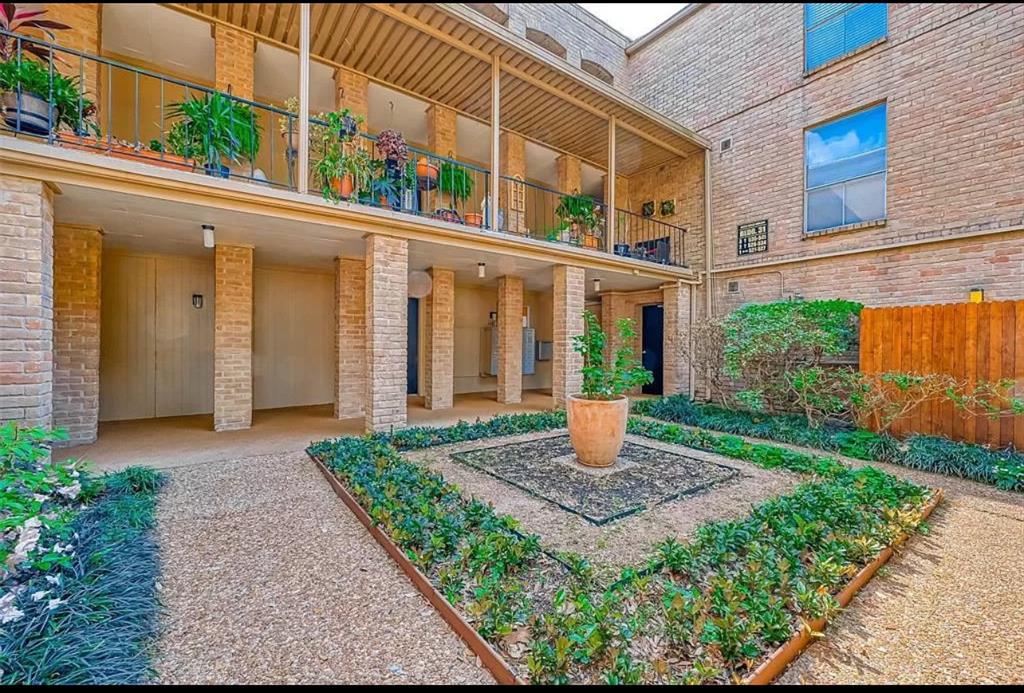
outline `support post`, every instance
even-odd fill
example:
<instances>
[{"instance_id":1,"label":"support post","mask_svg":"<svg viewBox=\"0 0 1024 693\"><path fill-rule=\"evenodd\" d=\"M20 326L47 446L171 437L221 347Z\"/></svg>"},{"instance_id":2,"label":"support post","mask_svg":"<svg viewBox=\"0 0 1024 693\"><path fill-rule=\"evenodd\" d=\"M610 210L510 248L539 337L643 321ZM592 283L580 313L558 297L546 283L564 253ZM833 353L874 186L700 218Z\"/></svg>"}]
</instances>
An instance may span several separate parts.
<instances>
[{"instance_id":1,"label":"support post","mask_svg":"<svg viewBox=\"0 0 1024 693\"><path fill-rule=\"evenodd\" d=\"M298 192L303 193L308 193L309 159L309 103L310 99L309 90L310 58L310 3L300 3L299 74L299 143L296 181Z\"/></svg>"},{"instance_id":2,"label":"support post","mask_svg":"<svg viewBox=\"0 0 1024 693\"><path fill-rule=\"evenodd\" d=\"M608 176L606 208L606 230L607 234L606 243L606 252L614 253L617 216L616 197L617 174L616 157L616 116L610 116L608 123Z\"/></svg>"},{"instance_id":3,"label":"support post","mask_svg":"<svg viewBox=\"0 0 1024 693\"><path fill-rule=\"evenodd\" d=\"M489 226L491 230L495 231L499 230L499 188L501 184L500 169L500 84L501 68L499 58L495 56L492 61L491 82L491 175L490 198L488 206Z\"/></svg>"}]
</instances>

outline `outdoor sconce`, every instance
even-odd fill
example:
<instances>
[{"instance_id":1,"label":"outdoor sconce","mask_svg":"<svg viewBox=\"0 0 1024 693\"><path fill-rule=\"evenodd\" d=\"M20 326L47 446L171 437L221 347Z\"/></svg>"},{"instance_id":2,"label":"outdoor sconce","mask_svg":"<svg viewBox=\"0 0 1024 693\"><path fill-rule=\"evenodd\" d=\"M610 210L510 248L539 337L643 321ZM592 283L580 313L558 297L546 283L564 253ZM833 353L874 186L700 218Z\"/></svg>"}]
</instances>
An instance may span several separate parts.
<instances>
[{"instance_id":1,"label":"outdoor sconce","mask_svg":"<svg viewBox=\"0 0 1024 693\"><path fill-rule=\"evenodd\" d=\"M203 224L201 228L203 232L203 243L205 248L210 249L215 248L214 226L210 224Z\"/></svg>"},{"instance_id":2,"label":"outdoor sconce","mask_svg":"<svg viewBox=\"0 0 1024 693\"><path fill-rule=\"evenodd\" d=\"M975 288L970 290L969 295L969 302L977 304L984 302L984 290L979 288Z\"/></svg>"},{"instance_id":3,"label":"outdoor sconce","mask_svg":"<svg viewBox=\"0 0 1024 693\"><path fill-rule=\"evenodd\" d=\"M478 278L486 278L486 264L482 262L478 262Z\"/></svg>"},{"instance_id":4,"label":"outdoor sconce","mask_svg":"<svg viewBox=\"0 0 1024 693\"><path fill-rule=\"evenodd\" d=\"M192 304L195 309L202 309L204 301L203 294L192 294Z\"/></svg>"},{"instance_id":5,"label":"outdoor sconce","mask_svg":"<svg viewBox=\"0 0 1024 693\"><path fill-rule=\"evenodd\" d=\"M594 292L596 293L600 293L601 289L601 282L600 278L596 278L593 280L593 284Z\"/></svg>"}]
</instances>

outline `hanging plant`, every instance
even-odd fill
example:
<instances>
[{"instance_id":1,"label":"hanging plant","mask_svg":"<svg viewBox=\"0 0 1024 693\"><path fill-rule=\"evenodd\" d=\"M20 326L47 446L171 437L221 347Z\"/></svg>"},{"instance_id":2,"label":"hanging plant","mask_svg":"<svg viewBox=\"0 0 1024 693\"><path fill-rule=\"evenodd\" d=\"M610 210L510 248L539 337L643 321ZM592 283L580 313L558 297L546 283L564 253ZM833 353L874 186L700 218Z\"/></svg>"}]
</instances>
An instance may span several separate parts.
<instances>
[{"instance_id":1,"label":"hanging plant","mask_svg":"<svg viewBox=\"0 0 1024 693\"><path fill-rule=\"evenodd\" d=\"M383 158L397 162L399 166L404 165L408 158L408 148L405 140L401 133L392 129L387 129L380 132L377 137L377 148L379 153Z\"/></svg>"}]
</instances>

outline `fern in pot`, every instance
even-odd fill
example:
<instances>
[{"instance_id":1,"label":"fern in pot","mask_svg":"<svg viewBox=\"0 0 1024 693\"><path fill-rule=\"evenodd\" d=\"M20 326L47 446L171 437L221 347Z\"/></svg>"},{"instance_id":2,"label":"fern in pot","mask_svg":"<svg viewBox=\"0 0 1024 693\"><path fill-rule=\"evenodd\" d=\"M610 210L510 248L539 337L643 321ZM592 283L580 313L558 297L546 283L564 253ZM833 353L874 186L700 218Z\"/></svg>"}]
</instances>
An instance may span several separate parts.
<instances>
[{"instance_id":1,"label":"fern in pot","mask_svg":"<svg viewBox=\"0 0 1024 693\"><path fill-rule=\"evenodd\" d=\"M624 442L630 402L625 394L636 387L653 382L653 374L642 366L635 354L636 332L634 322L627 318L620 319L616 326L620 346L616 349L610 362L606 358L605 352L609 347L608 338L594 313L588 310L584 312L585 333L573 337L574 350L582 356L582 393L568 396L566 404L568 426L571 443L581 464L594 467L606 467L614 464Z\"/></svg>"}]
</instances>

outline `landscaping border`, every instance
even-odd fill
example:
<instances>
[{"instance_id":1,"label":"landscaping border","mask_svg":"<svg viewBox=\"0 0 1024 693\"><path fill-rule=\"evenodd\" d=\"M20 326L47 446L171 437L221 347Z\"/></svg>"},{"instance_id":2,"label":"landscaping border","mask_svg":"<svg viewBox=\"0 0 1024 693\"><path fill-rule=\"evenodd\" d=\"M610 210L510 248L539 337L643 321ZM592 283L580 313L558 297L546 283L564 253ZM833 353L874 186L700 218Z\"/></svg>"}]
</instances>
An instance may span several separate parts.
<instances>
[{"instance_id":1,"label":"landscaping border","mask_svg":"<svg viewBox=\"0 0 1024 693\"><path fill-rule=\"evenodd\" d=\"M413 584L478 658L500 685L526 683L517 676L501 656L458 612L390 538L374 524L371 518L330 469L315 457L309 456L337 495L408 577Z\"/></svg>"},{"instance_id":2,"label":"landscaping border","mask_svg":"<svg viewBox=\"0 0 1024 693\"><path fill-rule=\"evenodd\" d=\"M805 622L805 626L787 642L781 646L749 676L743 679L742 683L746 685L769 685L791 665L813 640L812 634L823 632L829 622L823 618L809 622ZM898 548L909 539L910 534L904 534L880 552L874 560L859 571L835 597L841 608L848 606L856 595L874 576L880 568L888 562ZM921 521L926 520L941 502L944 496L943 488L934 489L932 497L921 511Z\"/></svg>"}]
</instances>

